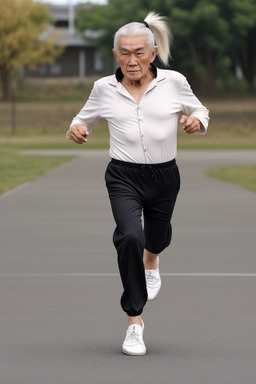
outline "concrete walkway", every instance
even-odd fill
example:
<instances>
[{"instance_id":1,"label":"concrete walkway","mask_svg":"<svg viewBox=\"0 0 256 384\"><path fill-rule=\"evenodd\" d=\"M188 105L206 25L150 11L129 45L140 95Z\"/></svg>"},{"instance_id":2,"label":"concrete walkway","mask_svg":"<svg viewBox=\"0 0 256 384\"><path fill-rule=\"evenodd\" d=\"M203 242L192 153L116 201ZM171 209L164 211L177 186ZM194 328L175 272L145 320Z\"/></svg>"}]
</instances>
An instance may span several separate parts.
<instances>
[{"instance_id":1,"label":"concrete walkway","mask_svg":"<svg viewBox=\"0 0 256 384\"><path fill-rule=\"evenodd\" d=\"M154 384L256 384L256 255L256 194L236 186L206 178L202 172L206 169L220 166L256 163L256 151L227 151L199 152L181 151L178 156L182 185L173 220L173 244L161 255L160 266L163 282L161 292L157 300L147 305L144 312L145 331L144 338L149 353L143 357L130 357L122 354L121 347L126 329L126 318L119 304L122 289L112 239L114 224L104 183L104 170L109 159L106 151L74 151L78 157L35 181L0 196L0 372L1 384Z\"/></svg>"}]
</instances>

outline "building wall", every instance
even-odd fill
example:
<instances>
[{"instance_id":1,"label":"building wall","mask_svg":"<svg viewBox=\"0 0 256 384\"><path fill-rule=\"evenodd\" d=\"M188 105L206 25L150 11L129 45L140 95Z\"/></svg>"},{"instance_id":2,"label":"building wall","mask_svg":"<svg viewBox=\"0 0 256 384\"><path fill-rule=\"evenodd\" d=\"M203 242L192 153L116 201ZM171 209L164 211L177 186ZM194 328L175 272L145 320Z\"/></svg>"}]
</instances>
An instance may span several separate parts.
<instances>
[{"instance_id":1,"label":"building wall","mask_svg":"<svg viewBox=\"0 0 256 384\"><path fill-rule=\"evenodd\" d=\"M85 65L84 72L85 76L89 76L95 73L94 67L95 53L95 49L92 47L67 47L61 56L56 59L55 63L51 65L47 64L42 64L38 66L35 70L31 70L26 67L25 70L25 76L34 77L72 77L74 76L79 77L81 70L79 60L80 51L83 51L85 56Z\"/></svg>"}]
</instances>

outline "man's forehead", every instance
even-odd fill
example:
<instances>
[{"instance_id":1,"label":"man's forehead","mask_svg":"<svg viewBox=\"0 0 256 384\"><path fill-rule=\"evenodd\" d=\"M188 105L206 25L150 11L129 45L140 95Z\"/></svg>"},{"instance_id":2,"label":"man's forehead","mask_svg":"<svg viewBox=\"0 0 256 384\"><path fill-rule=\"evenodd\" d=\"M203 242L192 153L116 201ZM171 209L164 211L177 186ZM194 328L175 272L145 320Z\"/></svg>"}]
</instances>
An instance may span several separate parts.
<instances>
[{"instance_id":1,"label":"man's forehead","mask_svg":"<svg viewBox=\"0 0 256 384\"><path fill-rule=\"evenodd\" d=\"M119 40L119 49L123 49L125 50L129 49L138 50L142 50L148 48L148 46L147 37L144 35L140 35L142 36L121 36Z\"/></svg>"},{"instance_id":2,"label":"man's forehead","mask_svg":"<svg viewBox=\"0 0 256 384\"><path fill-rule=\"evenodd\" d=\"M145 49L145 47L141 46L131 46L133 47L129 46L121 46L120 49L120 51L124 51L126 52L132 50L137 51L141 51Z\"/></svg>"}]
</instances>

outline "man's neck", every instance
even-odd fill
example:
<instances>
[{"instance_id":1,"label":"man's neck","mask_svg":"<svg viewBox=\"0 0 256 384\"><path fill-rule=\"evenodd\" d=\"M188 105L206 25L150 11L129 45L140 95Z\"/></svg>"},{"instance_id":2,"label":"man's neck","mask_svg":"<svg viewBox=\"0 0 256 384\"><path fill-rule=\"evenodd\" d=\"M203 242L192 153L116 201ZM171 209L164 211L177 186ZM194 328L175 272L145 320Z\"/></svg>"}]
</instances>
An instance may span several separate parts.
<instances>
[{"instance_id":1,"label":"man's neck","mask_svg":"<svg viewBox=\"0 0 256 384\"><path fill-rule=\"evenodd\" d=\"M128 87L139 88L149 84L153 79L154 77L152 73L144 76L141 79L137 80L133 80L129 79L126 77L123 78L121 82L122 82L123 85Z\"/></svg>"},{"instance_id":2,"label":"man's neck","mask_svg":"<svg viewBox=\"0 0 256 384\"><path fill-rule=\"evenodd\" d=\"M120 66L116 71L115 75L118 82L123 81L121 80L125 77L124 76L122 72ZM153 78L156 78L157 76L157 68L152 62L150 65L150 70L151 70L153 74Z\"/></svg>"}]
</instances>

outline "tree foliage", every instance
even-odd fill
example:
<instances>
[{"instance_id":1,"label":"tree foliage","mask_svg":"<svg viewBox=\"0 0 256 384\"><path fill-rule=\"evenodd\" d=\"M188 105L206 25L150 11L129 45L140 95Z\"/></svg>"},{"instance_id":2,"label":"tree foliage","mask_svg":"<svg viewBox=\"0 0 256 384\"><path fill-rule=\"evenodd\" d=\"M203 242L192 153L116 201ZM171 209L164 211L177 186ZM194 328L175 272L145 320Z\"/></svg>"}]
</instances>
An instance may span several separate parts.
<instances>
[{"instance_id":1,"label":"tree foliage","mask_svg":"<svg viewBox=\"0 0 256 384\"><path fill-rule=\"evenodd\" d=\"M39 41L39 35L44 31L50 23L49 12L49 7L39 2L33 2L33 0L8 0L8 5L6 0L0 0L0 71L3 93L3 99L10 99L10 79L12 74L23 65L27 65L32 68L41 63L51 63L62 52L63 48L54 46L55 36L52 40L43 42Z\"/></svg>"},{"instance_id":2,"label":"tree foliage","mask_svg":"<svg viewBox=\"0 0 256 384\"><path fill-rule=\"evenodd\" d=\"M256 0L140 0L109 0L109 4L93 6L90 10L80 12L77 19L77 27L81 32L88 29L105 31L95 41L104 56L110 55L113 42L113 35L120 26L132 21L143 21L149 10L154 10L162 15L166 16L174 36L172 51L172 60L170 64L171 68L179 70L187 76L194 87L200 88L205 87L208 91L213 91L216 80L226 78L235 71L235 67L239 65L242 69L249 86L252 86L256 71Z\"/></svg>"}]
</instances>

